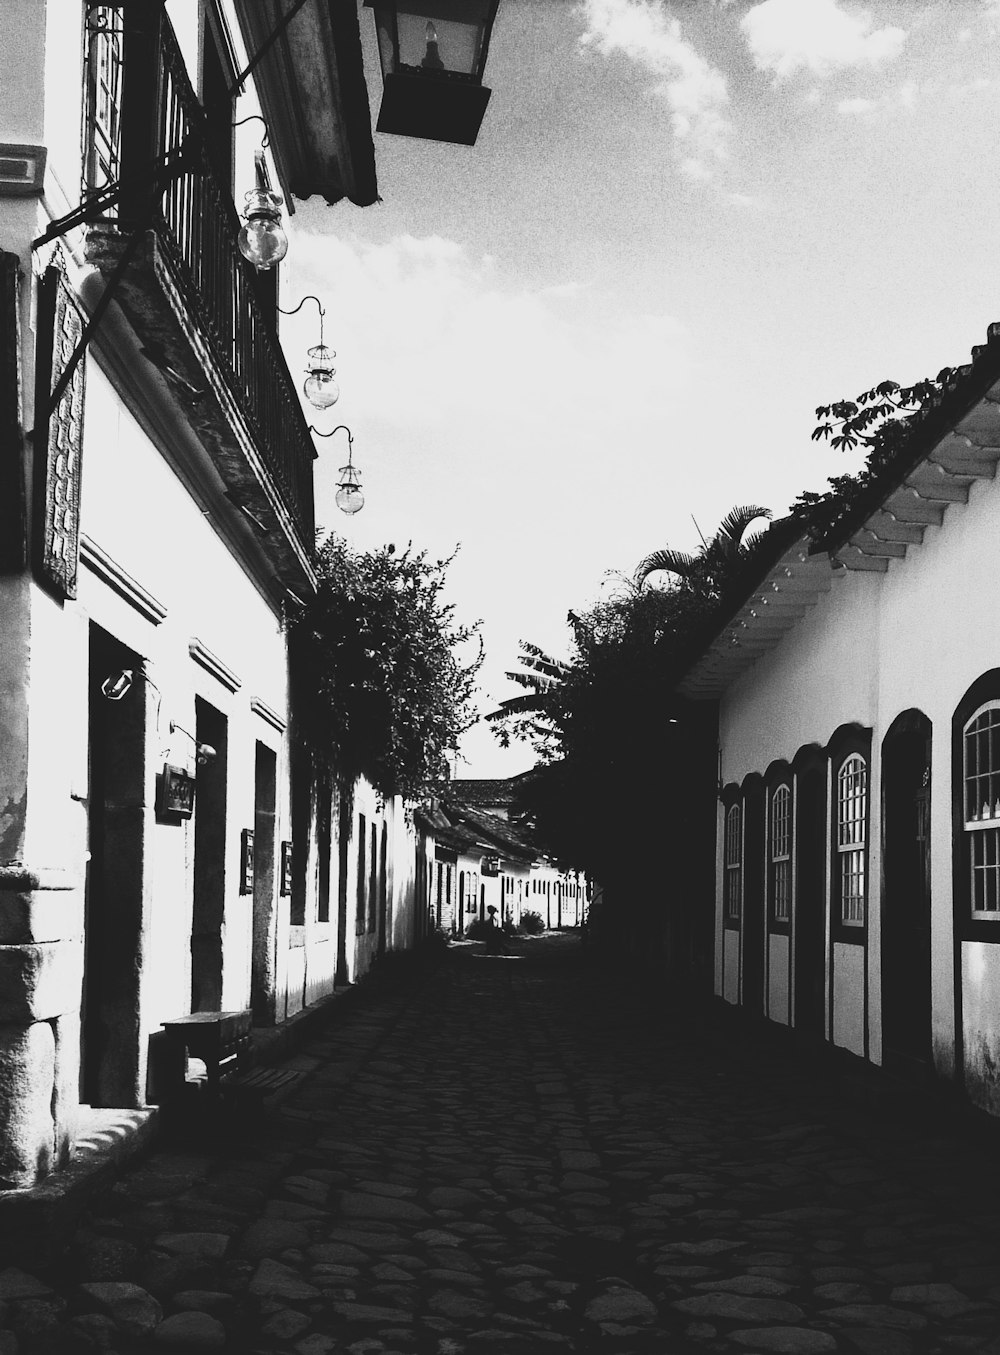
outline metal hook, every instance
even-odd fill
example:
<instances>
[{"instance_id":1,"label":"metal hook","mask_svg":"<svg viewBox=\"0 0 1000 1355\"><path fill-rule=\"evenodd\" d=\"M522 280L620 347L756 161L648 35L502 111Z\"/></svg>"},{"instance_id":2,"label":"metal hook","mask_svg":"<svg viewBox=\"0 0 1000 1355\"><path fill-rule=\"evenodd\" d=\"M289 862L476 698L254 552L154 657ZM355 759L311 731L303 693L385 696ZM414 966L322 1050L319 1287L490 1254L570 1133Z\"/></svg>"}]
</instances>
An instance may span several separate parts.
<instances>
[{"instance_id":1,"label":"metal hook","mask_svg":"<svg viewBox=\"0 0 1000 1355\"><path fill-rule=\"evenodd\" d=\"M232 124L233 129L239 127L252 120L259 120L264 124L265 132L261 144L261 149L268 149L270 144L269 135L269 127L265 118L261 115L250 115L245 118Z\"/></svg>"},{"instance_id":2,"label":"metal hook","mask_svg":"<svg viewBox=\"0 0 1000 1355\"><path fill-rule=\"evenodd\" d=\"M305 302L311 300L316 302L319 311L320 325L320 345L323 345L323 338L324 320L326 312L318 297L313 294L307 294L300 301L296 307L289 309L285 309L280 307L275 308L282 314L288 316L294 315L301 309Z\"/></svg>"}]
</instances>

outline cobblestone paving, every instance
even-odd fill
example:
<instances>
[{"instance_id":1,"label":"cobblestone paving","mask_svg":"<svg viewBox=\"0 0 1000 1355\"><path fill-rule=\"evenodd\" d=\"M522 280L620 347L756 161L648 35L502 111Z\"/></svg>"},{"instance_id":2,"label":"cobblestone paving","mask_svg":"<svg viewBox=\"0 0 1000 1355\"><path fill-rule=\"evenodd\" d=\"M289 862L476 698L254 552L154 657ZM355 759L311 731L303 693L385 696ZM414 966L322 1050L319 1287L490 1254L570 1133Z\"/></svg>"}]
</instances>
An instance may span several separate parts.
<instances>
[{"instance_id":1,"label":"cobblestone paving","mask_svg":"<svg viewBox=\"0 0 1000 1355\"><path fill-rule=\"evenodd\" d=\"M347 1017L297 1058L309 1075L283 1104L237 1126L225 1148L159 1151L120 1181L89 1215L58 1274L0 1273L0 1355L37 1351L226 1351L275 1355L472 1355L603 1352L613 1355L681 1355L685 1352L900 1355L971 1351L1000 1355L1000 1133L935 1115L911 1095L873 1104L866 1084L732 1033L728 1025L668 1015L661 999L605 981L584 964L574 938L543 938L502 959L462 946L399 987L373 978Z\"/></svg>"}]
</instances>

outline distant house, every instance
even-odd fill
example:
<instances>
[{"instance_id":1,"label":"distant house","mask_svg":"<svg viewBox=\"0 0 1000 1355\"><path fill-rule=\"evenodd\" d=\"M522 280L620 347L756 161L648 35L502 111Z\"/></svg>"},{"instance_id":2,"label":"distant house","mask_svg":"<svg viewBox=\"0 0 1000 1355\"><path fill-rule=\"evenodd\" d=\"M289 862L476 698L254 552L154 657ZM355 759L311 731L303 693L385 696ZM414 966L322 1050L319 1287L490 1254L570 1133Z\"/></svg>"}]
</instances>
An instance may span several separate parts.
<instances>
[{"instance_id":1,"label":"distant house","mask_svg":"<svg viewBox=\"0 0 1000 1355\"><path fill-rule=\"evenodd\" d=\"M446 931L461 935L472 920L486 917L488 907L496 907L498 919L515 926L527 910L539 913L548 928L573 927L582 923L586 905L586 885L580 874L561 871L533 841L530 832L509 820L515 804L515 785L523 776L504 780L451 780L446 794L424 810L424 821L434 840L434 865L430 879L429 907L434 923Z\"/></svg>"},{"instance_id":2,"label":"distant house","mask_svg":"<svg viewBox=\"0 0 1000 1355\"><path fill-rule=\"evenodd\" d=\"M951 1080L975 1106L1000 1114L1000 593L990 582L1000 561L1000 327L993 325L986 341L912 426L911 436L836 528L815 540L795 518L776 524L719 624L682 675L680 693L718 706L720 789L715 916L715 988L719 996L748 1015L798 1029L878 1065Z\"/></svg>"}]
</instances>

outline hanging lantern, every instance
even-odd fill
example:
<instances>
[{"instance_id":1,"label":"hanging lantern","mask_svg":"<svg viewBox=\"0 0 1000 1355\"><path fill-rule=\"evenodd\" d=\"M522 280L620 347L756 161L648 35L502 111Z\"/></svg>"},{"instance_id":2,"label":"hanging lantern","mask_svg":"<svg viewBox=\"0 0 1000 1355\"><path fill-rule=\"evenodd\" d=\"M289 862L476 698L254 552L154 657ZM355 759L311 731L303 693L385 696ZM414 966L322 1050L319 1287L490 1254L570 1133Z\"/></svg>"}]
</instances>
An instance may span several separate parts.
<instances>
[{"instance_id":1,"label":"hanging lantern","mask_svg":"<svg viewBox=\"0 0 1000 1355\"><path fill-rule=\"evenodd\" d=\"M308 294L292 309L277 308L281 314L290 316L296 314L308 300L316 302L319 312L319 343L308 350L307 378L303 386L303 393L315 409L324 410L336 403L340 394L340 387L334 378L335 370L332 364L336 353L324 345L324 322L326 311L316 295Z\"/></svg>"},{"instance_id":2,"label":"hanging lantern","mask_svg":"<svg viewBox=\"0 0 1000 1355\"><path fill-rule=\"evenodd\" d=\"M321 342L308 350L309 364L306 370L309 374L303 386L303 391L307 399L316 409L323 410L332 406L338 400L340 393L339 385L334 378L335 370L331 363L336 354Z\"/></svg>"},{"instance_id":3,"label":"hanging lantern","mask_svg":"<svg viewBox=\"0 0 1000 1355\"><path fill-rule=\"evenodd\" d=\"M475 144L491 91L482 84L490 37L499 0L364 0L374 10L384 86L377 131L467 145Z\"/></svg>"},{"instance_id":4,"label":"hanging lantern","mask_svg":"<svg viewBox=\"0 0 1000 1355\"><path fill-rule=\"evenodd\" d=\"M360 473L353 465L353 436L347 425L339 425L328 433L323 433L309 424L309 431L317 436L327 438L332 437L341 430L347 433L349 445L348 463L339 470L340 477L335 498L336 506L347 515L354 515L364 506L365 500L360 481Z\"/></svg>"},{"instance_id":5,"label":"hanging lantern","mask_svg":"<svg viewBox=\"0 0 1000 1355\"><path fill-rule=\"evenodd\" d=\"M287 254L288 240L281 223L281 208L283 201L281 196L265 188L257 187L246 194L245 225L239 232L238 243L241 254L259 270L268 270L276 266Z\"/></svg>"},{"instance_id":6,"label":"hanging lantern","mask_svg":"<svg viewBox=\"0 0 1000 1355\"><path fill-rule=\"evenodd\" d=\"M352 516L363 508L365 500L360 483L360 472L353 466L349 460L348 464L340 469L341 477L335 499L338 508L346 514Z\"/></svg>"}]
</instances>

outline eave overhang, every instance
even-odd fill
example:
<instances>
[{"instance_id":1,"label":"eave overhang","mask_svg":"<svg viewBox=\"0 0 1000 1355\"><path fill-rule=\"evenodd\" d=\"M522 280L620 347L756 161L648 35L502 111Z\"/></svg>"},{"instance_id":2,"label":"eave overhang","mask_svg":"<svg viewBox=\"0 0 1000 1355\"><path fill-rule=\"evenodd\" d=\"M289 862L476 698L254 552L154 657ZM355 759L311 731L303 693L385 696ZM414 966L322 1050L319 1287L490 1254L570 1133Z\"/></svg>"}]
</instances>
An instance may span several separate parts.
<instances>
[{"instance_id":1,"label":"eave overhang","mask_svg":"<svg viewBox=\"0 0 1000 1355\"><path fill-rule=\"evenodd\" d=\"M693 700L716 699L763 654L774 648L837 579L852 571L887 573L891 560L904 560L910 548L922 544L927 525L941 526L949 503L967 503L971 487L978 479L993 480L1000 458L1000 324L988 329L987 343L972 350L973 363L955 371L938 398L913 421L913 431L898 454L833 529L815 541L807 531L806 518L789 518L775 524L767 535L790 534L776 560L766 541L717 614L711 631L685 665L676 683L676 692Z\"/></svg>"},{"instance_id":2,"label":"eave overhang","mask_svg":"<svg viewBox=\"0 0 1000 1355\"><path fill-rule=\"evenodd\" d=\"M377 182L368 93L365 79L357 5L340 0L306 0L253 72L280 180L289 193L303 200L319 193L332 205L345 197L361 207L377 202ZM250 60L262 49L296 0L233 0Z\"/></svg>"}]
</instances>

